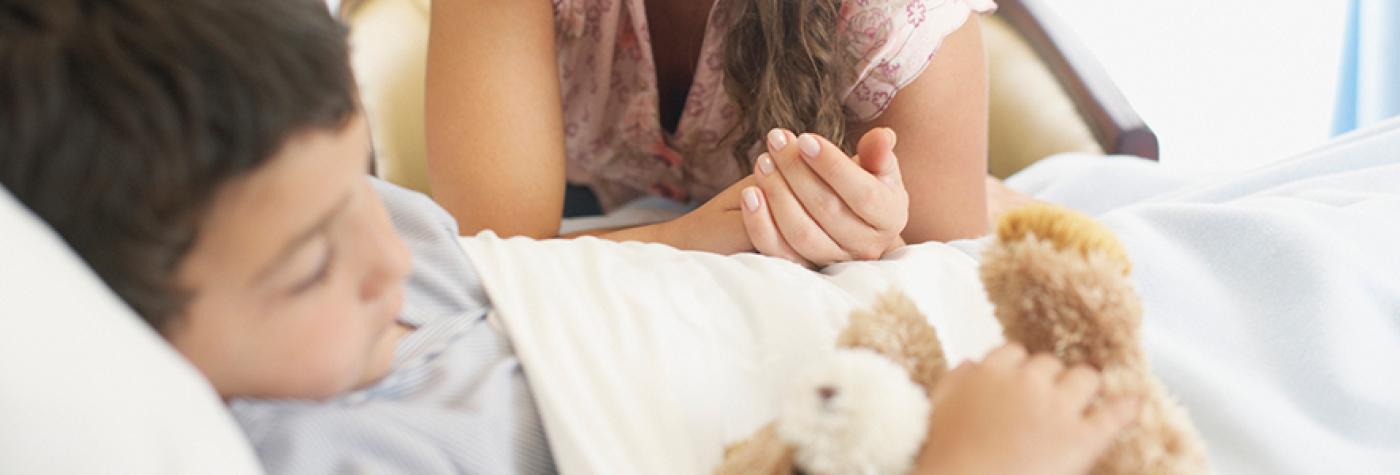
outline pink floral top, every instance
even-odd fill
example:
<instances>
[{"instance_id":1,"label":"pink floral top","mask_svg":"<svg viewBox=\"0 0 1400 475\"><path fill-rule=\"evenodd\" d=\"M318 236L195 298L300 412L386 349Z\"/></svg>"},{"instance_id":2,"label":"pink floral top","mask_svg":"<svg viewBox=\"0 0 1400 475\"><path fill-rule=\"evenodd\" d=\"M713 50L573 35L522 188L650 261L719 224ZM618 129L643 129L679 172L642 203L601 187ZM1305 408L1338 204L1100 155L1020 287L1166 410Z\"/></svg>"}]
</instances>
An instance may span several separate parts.
<instances>
[{"instance_id":1,"label":"pink floral top","mask_svg":"<svg viewBox=\"0 0 1400 475\"><path fill-rule=\"evenodd\" d=\"M564 111L568 180L592 186L606 210L651 192L682 202L707 200L746 175L729 155L733 145L721 142L739 112L724 90L722 41L724 26L729 24L734 2L747 0L717 0L710 14L696 72L675 133L669 135L660 124L658 86L643 0L554 0L558 53ZM960 27L971 12L986 13L996 8L992 0L844 0L837 27L859 59L859 72L845 99L846 112L853 120L868 121L882 113L897 92L926 69L942 39ZM685 157L676 150L702 150Z\"/></svg>"}]
</instances>

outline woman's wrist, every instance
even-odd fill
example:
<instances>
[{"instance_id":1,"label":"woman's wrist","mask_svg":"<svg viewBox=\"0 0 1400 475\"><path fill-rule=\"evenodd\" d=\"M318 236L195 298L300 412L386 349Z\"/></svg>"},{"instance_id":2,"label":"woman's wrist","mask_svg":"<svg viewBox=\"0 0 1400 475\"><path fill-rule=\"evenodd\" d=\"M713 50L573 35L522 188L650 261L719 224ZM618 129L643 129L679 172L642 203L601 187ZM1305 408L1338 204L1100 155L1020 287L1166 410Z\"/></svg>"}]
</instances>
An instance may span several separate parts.
<instances>
[{"instance_id":1,"label":"woman's wrist","mask_svg":"<svg viewBox=\"0 0 1400 475\"><path fill-rule=\"evenodd\" d=\"M745 229L742 217L736 205L732 210L726 208L723 201L717 203L713 200L707 204L671 220L647 225L590 234L600 238L621 242L634 241L663 244L680 249L709 252L725 255L753 251L753 246Z\"/></svg>"},{"instance_id":2,"label":"woman's wrist","mask_svg":"<svg viewBox=\"0 0 1400 475\"><path fill-rule=\"evenodd\" d=\"M689 215L685 215L673 219L645 226L652 242L663 244L680 249L692 249L686 238L687 234L681 229L686 225L683 221Z\"/></svg>"},{"instance_id":3,"label":"woman's wrist","mask_svg":"<svg viewBox=\"0 0 1400 475\"><path fill-rule=\"evenodd\" d=\"M671 220L651 225L651 231L654 241L681 249L709 252L726 255L752 251L753 247L745 230L742 220L737 211L730 212L718 211L705 207L701 207L686 214Z\"/></svg>"},{"instance_id":4,"label":"woman's wrist","mask_svg":"<svg viewBox=\"0 0 1400 475\"><path fill-rule=\"evenodd\" d=\"M696 236L688 214L671 220L657 223L615 230L599 234L597 237L619 242L633 241L662 244L680 249L719 252L718 249L707 248L705 239Z\"/></svg>"},{"instance_id":5,"label":"woman's wrist","mask_svg":"<svg viewBox=\"0 0 1400 475\"><path fill-rule=\"evenodd\" d=\"M615 229L595 234L593 236L618 242L626 242L630 241L654 243L660 243L674 246L675 245L667 241L667 237L665 232L660 225L665 223L660 223L626 228Z\"/></svg>"}]
</instances>

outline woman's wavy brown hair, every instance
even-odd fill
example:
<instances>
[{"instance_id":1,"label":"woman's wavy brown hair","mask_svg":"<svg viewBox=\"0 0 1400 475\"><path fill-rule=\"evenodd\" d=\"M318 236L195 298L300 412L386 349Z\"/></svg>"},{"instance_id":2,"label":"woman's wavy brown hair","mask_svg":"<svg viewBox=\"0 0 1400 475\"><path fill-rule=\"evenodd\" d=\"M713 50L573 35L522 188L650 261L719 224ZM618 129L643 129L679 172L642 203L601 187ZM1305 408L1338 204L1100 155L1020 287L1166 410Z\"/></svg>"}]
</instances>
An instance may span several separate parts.
<instances>
[{"instance_id":1,"label":"woman's wavy brown hair","mask_svg":"<svg viewBox=\"0 0 1400 475\"><path fill-rule=\"evenodd\" d=\"M738 121L728 133L728 138L734 138L733 155L743 169L753 166L749 151L771 128L786 128L797 133L815 132L850 151L843 95L853 76L854 59L839 43L836 24L842 0L743 0L725 40L725 88L740 112Z\"/></svg>"}]
</instances>

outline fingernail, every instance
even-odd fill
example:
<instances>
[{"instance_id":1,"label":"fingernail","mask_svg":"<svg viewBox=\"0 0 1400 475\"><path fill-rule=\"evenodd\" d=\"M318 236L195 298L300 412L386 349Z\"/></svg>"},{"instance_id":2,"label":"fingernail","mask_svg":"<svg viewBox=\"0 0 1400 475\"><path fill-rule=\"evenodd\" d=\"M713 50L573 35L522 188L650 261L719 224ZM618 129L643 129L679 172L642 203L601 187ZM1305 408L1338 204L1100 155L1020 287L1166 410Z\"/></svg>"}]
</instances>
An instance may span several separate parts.
<instances>
[{"instance_id":1,"label":"fingernail","mask_svg":"<svg viewBox=\"0 0 1400 475\"><path fill-rule=\"evenodd\" d=\"M891 147L897 145L897 135L892 128L884 128L886 132L890 138L891 143Z\"/></svg>"},{"instance_id":2,"label":"fingernail","mask_svg":"<svg viewBox=\"0 0 1400 475\"><path fill-rule=\"evenodd\" d=\"M810 134L805 134L800 136L797 141L802 155L808 158L814 158L821 152L821 144L817 139Z\"/></svg>"},{"instance_id":3,"label":"fingernail","mask_svg":"<svg viewBox=\"0 0 1400 475\"><path fill-rule=\"evenodd\" d=\"M751 212L757 211L759 204L759 199L757 189L754 187L747 187L742 191L743 203L746 211Z\"/></svg>"},{"instance_id":4,"label":"fingernail","mask_svg":"<svg viewBox=\"0 0 1400 475\"><path fill-rule=\"evenodd\" d=\"M772 173L774 168L774 165L769 154L765 153L758 157L757 162L758 169L762 175L766 176Z\"/></svg>"},{"instance_id":5,"label":"fingernail","mask_svg":"<svg viewBox=\"0 0 1400 475\"><path fill-rule=\"evenodd\" d=\"M770 148L774 151L781 151L787 144L787 137L785 132L781 129L774 129L769 132L767 137Z\"/></svg>"}]
</instances>

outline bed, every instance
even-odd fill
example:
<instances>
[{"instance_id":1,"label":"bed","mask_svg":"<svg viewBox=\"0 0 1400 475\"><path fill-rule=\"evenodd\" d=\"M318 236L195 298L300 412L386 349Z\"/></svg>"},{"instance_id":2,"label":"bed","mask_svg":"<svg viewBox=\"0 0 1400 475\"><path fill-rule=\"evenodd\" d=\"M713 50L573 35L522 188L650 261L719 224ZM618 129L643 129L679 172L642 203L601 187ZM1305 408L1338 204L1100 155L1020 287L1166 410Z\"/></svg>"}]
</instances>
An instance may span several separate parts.
<instances>
[{"instance_id":1,"label":"bed","mask_svg":"<svg viewBox=\"0 0 1400 475\"><path fill-rule=\"evenodd\" d=\"M1392 377L1400 357L1400 193L1400 120L1338 139L1327 147L1245 174L1211 178L1178 174L1137 158L1066 155L1048 159L1011 178L1007 183L1097 216L1122 238L1135 265L1134 279L1144 299L1144 344L1156 372L1194 417L1220 473L1393 473L1400 469L1400 381ZM939 330L952 361L977 357L1001 341L974 274L979 240L909 246L878 262L843 263L814 274L787 263L752 255L726 257L676 251L662 246L587 239L574 242L500 239L488 234L463 240L497 306L493 316L507 329L531 380L559 466L572 473L702 473L719 461L724 445L739 440L774 417L787 376L829 348L849 309L872 302L875 294L894 287L910 295Z\"/></svg>"},{"instance_id":2,"label":"bed","mask_svg":"<svg viewBox=\"0 0 1400 475\"><path fill-rule=\"evenodd\" d=\"M1339 138L1325 147L1266 168L1224 178L1168 176L1138 160L1056 158L1036 164L1007 183L1094 214L1122 237L1137 265L1136 281L1146 303L1144 341L1157 373L1193 414L1220 473L1392 473L1400 471L1400 380L1391 376L1400 362L1400 188L1399 119ZM771 417L777 373L824 346L845 312L891 286L908 290L948 337L953 358L975 357L1000 340L969 275L979 241L910 246L883 262L843 264L818 275L760 256L722 257L633 243L502 240L484 236L463 243L490 277L497 320L507 327L531 373L561 467L568 473L702 472L723 444ZM16 473L257 473L252 453L207 383L111 294L55 236L8 196L0 192L0 344L0 421L0 465ZM604 348L580 338L602 333L647 336ZM717 387L728 392L706 402L676 394L714 394ZM569 363L559 363L559 347L578 350ZM550 321L566 314L577 335ZM586 284L539 290L540 285L566 281ZM1119 191L1087 184L1124 183ZM722 422L696 425L707 414Z\"/></svg>"}]
</instances>

